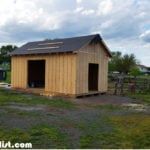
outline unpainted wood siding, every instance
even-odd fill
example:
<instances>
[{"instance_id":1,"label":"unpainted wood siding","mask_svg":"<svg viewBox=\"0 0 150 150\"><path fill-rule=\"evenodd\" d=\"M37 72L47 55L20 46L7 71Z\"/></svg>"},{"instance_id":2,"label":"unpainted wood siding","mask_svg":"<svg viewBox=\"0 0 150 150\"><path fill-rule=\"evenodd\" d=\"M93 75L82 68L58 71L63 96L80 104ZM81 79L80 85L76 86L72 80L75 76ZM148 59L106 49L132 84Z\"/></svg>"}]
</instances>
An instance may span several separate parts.
<instances>
[{"instance_id":1,"label":"unpainted wood siding","mask_svg":"<svg viewBox=\"0 0 150 150\"><path fill-rule=\"evenodd\" d=\"M12 87L19 88L26 88L27 86L27 67L26 58L24 57L12 57L11 60L11 83Z\"/></svg>"},{"instance_id":2,"label":"unpainted wood siding","mask_svg":"<svg viewBox=\"0 0 150 150\"><path fill-rule=\"evenodd\" d=\"M70 53L68 53L63 54L58 54L48 55L44 55L38 56L40 55L28 56L13 56L11 60L12 60L12 74L11 79L12 83L12 87L17 88L27 88L27 66L28 60L45 60L46 64L45 69L45 91L48 92L58 93L67 94L76 94L76 54ZM36 72L35 75L36 77Z\"/></svg>"},{"instance_id":3,"label":"unpainted wood siding","mask_svg":"<svg viewBox=\"0 0 150 150\"><path fill-rule=\"evenodd\" d=\"M109 58L104 48L101 44L90 44L81 49L80 50L77 55L77 74L76 91L77 93L75 94L89 93L88 88L88 69L89 63L94 63L99 64L99 70L98 87L98 91L102 92L106 92L107 91L107 87L108 81L107 82L108 70L108 62Z\"/></svg>"}]
</instances>

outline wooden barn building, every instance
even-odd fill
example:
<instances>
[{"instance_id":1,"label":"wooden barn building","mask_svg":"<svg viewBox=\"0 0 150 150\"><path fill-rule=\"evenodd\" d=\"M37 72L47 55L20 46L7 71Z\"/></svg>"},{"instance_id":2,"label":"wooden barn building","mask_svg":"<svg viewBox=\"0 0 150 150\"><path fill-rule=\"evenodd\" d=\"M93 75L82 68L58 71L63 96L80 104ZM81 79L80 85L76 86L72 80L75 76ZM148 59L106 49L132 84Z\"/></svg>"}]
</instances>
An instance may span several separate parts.
<instances>
[{"instance_id":1,"label":"wooden barn building","mask_svg":"<svg viewBox=\"0 0 150 150\"><path fill-rule=\"evenodd\" d=\"M35 91L40 91L44 95L51 95L55 96L59 95L74 96L76 97L79 96L97 93L103 93L107 91L107 87L108 61L111 54L104 42L99 34L85 36L69 38L48 40L42 41L32 42L28 43L17 49L11 53L11 59L12 63L11 67L11 82L12 88Z\"/></svg>"}]
</instances>

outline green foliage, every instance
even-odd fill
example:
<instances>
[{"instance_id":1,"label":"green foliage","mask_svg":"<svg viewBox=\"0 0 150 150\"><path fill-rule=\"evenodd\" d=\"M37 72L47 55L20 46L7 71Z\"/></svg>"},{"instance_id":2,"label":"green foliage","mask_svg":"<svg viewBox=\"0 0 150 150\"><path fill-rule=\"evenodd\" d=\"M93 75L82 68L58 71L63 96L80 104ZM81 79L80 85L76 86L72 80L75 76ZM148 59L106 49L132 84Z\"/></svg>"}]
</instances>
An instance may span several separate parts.
<instances>
[{"instance_id":1,"label":"green foliage","mask_svg":"<svg viewBox=\"0 0 150 150\"><path fill-rule=\"evenodd\" d=\"M0 64L0 68L2 68L6 70L10 70L11 69L10 64L10 62L2 62L2 64Z\"/></svg>"},{"instance_id":2,"label":"green foliage","mask_svg":"<svg viewBox=\"0 0 150 150\"><path fill-rule=\"evenodd\" d=\"M7 74L5 82L10 84L11 82L11 72L9 71L6 72Z\"/></svg>"},{"instance_id":3,"label":"green foliage","mask_svg":"<svg viewBox=\"0 0 150 150\"><path fill-rule=\"evenodd\" d=\"M112 52L112 58L110 62L109 60L109 70L110 72L114 71L118 71L118 66L119 68L118 64L122 63L120 62L121 60L121 52Z\"/></svg>"},{"instance_id":4,"label":"green foliage","mask_svg":"<svg viewBox=\"0 0 150 150\"><path fill-rule=\"evenodd\" d=\"M10 63L10 58L9 53L16 49L17 47L18 46L9 45L5 45L7 46L2 46L0 49L0 64L6 63Z\"/></svg>"},{"instance_id":5,"label":"green foliage","mask_svg":"<svg viewBox=\"0 0 150 150\"><path fill-rule=\"evenodd\" d=\"M136 67L135 67L130 71L130 75L135 76L135 77L141 75L141 74L140 70Z\"/></svg>"},{"instance_id":6,"label":"green foliage","mask_svg":"<svg viewBox=\"0 0 150 150\"><path fill-rule=\"evenodd\" d=\"M128 74L133 67L135 67L137 61L134 55L135 54L128 55L130 54L126 54L122 56L121 52L113 52L112 55L113 56L110 62L109 63L109 72L118 71L118 72Z\"/></svg>"}]
</instances>

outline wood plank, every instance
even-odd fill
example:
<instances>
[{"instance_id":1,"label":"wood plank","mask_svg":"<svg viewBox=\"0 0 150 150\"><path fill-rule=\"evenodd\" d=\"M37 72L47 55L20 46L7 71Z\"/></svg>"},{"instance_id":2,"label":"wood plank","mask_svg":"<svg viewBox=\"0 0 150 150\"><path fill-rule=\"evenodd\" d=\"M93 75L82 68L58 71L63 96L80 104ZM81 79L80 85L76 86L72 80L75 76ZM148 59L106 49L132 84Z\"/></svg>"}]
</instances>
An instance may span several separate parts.
<instances>
[{"instance_id":1,"label":"wood plank","mask_svg":"<svg viewBox=\"0 0 150 150\"><path fill-rule=\"evenodd\" d=\"M100 92L107 91L107 73L108 57L105 57L106 54L104 48L99 44L96 45L92 44L93 45L89 45L81 49L77 56L77 84L76 82L78 88L77 89L77 94L88 93L88 64L90 63L94 63L99 64L99 72L98 87L98 91Z\"/></svg>"}]
</instances>

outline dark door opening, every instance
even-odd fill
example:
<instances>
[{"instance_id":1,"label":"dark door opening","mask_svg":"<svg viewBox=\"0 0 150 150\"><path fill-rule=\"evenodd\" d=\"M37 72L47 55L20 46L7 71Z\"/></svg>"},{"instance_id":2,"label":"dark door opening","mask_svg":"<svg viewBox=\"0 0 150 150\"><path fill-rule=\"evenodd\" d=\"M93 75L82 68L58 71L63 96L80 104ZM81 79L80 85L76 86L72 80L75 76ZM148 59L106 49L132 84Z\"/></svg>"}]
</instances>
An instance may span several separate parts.
<instances>
[{"instance_id":1,"label":"dark door opening","mask_svg":"<svg viewBox=\"0 0 150 150\"><path fill-rule=\"evenodd\" d=\"M97 64L90 63L89 65L88 80L88 87L89 91L98 91L98 79L99 65Z\"/></svg>"},{"instance_id":2,"label":"dark door opening","mask_svg":"<svg viewBox=\"0 0 150 150\"><path fill-rule=\"evenodd\" d=\"M28 86L31 88L44 88L45 86L45 60L31 60L29 61L28 62Z\"/></svg>"}]
</instances>

